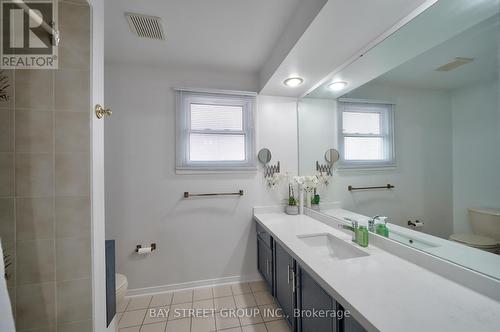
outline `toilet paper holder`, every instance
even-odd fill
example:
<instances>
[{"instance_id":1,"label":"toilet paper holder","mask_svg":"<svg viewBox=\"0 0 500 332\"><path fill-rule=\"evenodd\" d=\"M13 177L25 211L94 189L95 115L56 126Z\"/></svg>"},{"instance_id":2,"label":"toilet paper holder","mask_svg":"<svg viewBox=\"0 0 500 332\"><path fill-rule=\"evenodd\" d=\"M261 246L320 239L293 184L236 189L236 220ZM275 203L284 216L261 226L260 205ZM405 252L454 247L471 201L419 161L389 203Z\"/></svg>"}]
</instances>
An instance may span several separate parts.
<instances>
[{"instance_id":1,"label":"toilet paper holder","mask_svg":"<svg viewBox=\"0 0 500 332\"><path fill-rule=\"evenodd\" d=\"M151 252L155 250L156 250L156 243L151 243L150 248L151 248ZM135 252L138 253L139 251L139 249L143 248L142 245L136 245L136 247Z\"/></svg>"},{"instance_id":2,"label":"toilet paper holder","mask_svg":"<svg viewBox=\"0 0 500 332\"><path fill-rule=\"evenodd\" d=\"M411 226L416 228L421 227L423 227L424 224L425 223L418 220L415 220L414 222L410 220L408 220L408 226Z\"/></svg>"}]
</instances>

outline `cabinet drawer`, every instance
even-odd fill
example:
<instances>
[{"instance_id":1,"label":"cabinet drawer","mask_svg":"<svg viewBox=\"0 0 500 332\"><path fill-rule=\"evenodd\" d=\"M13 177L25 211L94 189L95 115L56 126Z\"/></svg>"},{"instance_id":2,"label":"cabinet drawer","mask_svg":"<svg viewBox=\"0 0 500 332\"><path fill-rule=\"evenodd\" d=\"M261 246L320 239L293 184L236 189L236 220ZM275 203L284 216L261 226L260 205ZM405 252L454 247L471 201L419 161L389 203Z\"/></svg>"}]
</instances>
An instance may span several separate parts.
<instances>
[{"instance_id":1,"label":"cabinet drawer","mask_svg":"<svg viewBox=\"0 0 500 332\"><path fill-rule=\"evenodd\" d=\"M272 238L270 234L266 232L262 226L258 223L256 221L256 229L257 235L270 249L271 247L271 240Z\"/></svg>"}]
</instances>

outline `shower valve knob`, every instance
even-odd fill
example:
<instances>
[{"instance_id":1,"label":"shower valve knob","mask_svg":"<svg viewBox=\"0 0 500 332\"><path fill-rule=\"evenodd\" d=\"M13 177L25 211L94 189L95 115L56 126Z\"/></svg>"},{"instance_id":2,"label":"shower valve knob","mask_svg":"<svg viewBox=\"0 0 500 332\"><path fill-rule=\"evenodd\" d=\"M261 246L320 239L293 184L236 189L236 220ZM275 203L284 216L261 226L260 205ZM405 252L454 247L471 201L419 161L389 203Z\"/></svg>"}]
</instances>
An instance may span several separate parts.
<instances>
[{"instance_id":1,"label":"shower valve knob","mask_svg":"<svg viewBox=\"0 0 500 332\"><path fill-rule=\"evenodd\" d=\"M95 113L98 119L102 119L105 116L110 116L112 113L111 109L102 107L100 104L97 104L95 107Z\"/></svg>"}]
</instances>

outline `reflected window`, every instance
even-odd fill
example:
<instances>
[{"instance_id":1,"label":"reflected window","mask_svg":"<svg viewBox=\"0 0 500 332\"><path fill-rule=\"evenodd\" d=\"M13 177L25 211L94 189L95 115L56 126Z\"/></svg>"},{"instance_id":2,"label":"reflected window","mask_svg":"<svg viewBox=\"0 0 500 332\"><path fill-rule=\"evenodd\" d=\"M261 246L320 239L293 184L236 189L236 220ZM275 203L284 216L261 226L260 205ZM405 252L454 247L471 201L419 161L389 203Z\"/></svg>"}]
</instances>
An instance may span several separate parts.
<instances>
[{"instance_id":1,"label":"reflected window","mask_svg":"<svg viewBox=\"0 0 500 332\"><path fill-rule=\"evenodd\" d=\"M394 105L382 103L372 103L345 101L339 101L339 126L338 130L339 150L341 156L339 168L365 168L395 166L394 137Z\"/></svg>"}]
</instances>

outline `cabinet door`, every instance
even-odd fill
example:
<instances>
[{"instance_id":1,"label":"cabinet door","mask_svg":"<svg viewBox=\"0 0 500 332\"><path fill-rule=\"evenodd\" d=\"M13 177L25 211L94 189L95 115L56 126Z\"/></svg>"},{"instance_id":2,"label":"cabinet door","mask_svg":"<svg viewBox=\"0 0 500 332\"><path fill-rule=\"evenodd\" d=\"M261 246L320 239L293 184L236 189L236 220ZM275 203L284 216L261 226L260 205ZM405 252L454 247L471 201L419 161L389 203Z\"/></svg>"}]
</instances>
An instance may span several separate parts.
<instances>
[{"instance_id":1,"label":"cabinet door","mask_svg":"<svg viewBox=\"0 0 500 332\"><path fill-rule=\"evenodd\" d=\"M259 238L257 239L258 261L258 269L261 274L268 285L269 289L271 290L273 289L272 276L272 270L273 266L272 261L272 250Z\"/></svg>"},{"instance_id":2,"label":"cabinet door","mask_svg":"<svg viewBox=\"0 0 500 332\"><path fill-rule=\"evenodd\" d=\"M336 308L336 303L313 279L307 272L299 268L299 285L298 289L299 295L299 303L298 307L301 311L300 317L298 318L299 332L335 332L337 329L337 320L329 315L326 317L315 317L314 313L319 311L325 313L332 313Z\"/></svg>"},{"instance_id":3,"label":"cabinet door","mask_svg":"<svg viewBox=\"0 0 500 332\"><path fill-rule=\"evenodd\" d=\"M293 328L295 319L293 315L295 306L295 291L294 282L295 278L293 277L294 271L294 259L275 241L275 286L276 298L283 311L283 313L290 326Z\"/></svg>"},{"instance_id":4,"label":"cabinet door","mask_svg":"<svg viewBox=\"0 0 500 332\"><path fill-rule=\"evenodd\" d=\"M343 331L346 332L366 332L366 330L351 316L349 317L344 319L343 324L344 324L344 328Z\"/></svg>"}]
</instances>

